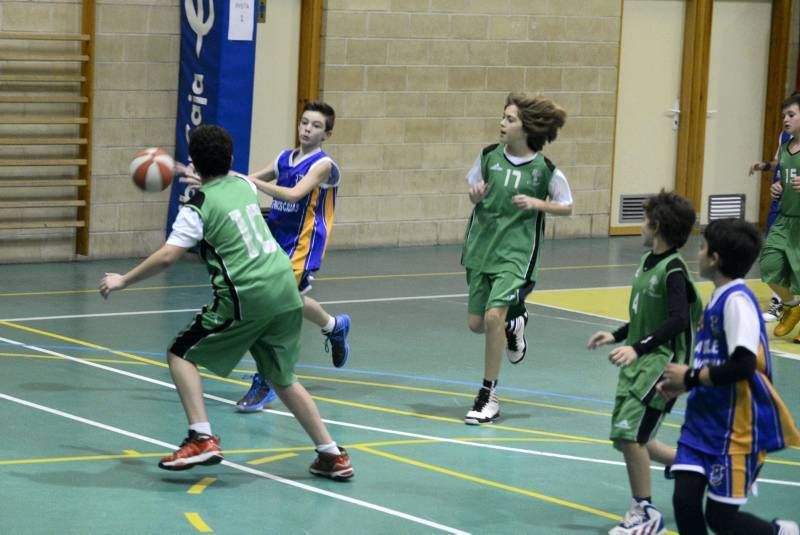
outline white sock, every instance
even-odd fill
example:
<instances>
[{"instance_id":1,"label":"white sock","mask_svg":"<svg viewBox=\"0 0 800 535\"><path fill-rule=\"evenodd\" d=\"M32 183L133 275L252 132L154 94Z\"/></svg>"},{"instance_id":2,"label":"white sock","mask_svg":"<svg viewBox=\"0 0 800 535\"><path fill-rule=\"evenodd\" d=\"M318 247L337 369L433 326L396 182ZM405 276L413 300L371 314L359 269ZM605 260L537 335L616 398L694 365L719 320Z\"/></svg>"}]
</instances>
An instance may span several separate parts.
<instances>
[{"instance_id":1,"label":"white sock","mask_svg":"<svg viewBox=\"0 0 800 535\"><path fill-rule=\"evenodd\" d=\"M198 422L200 423L190 424L189 429L194 431L199 434L210 436L213 436L211 431L211 427L209 422Z\"/></svg>"},{"instance_id":2,"label":"white sock","mask_svg":"<svg viewBox=\"0 0 800 535\"><path fill-rule=\"evenodd\" d=\"M316 445L316 451L320 453L327 453L335 455L339 455L341 452L337 445L338 444L334 441L327 444Z\"/></svg>"},{"instance_id":3,"label":"white sock","mask_svg":"<svg viewBox=\"0 0 800 535\"><path fill-rule=\"evenodd\" d=\"M335 319L333 316L329 316L329 319L325 326L324 325L321 329L323 333L329 333L334 329L335 325Z\"/></svg>"}]
</instances>

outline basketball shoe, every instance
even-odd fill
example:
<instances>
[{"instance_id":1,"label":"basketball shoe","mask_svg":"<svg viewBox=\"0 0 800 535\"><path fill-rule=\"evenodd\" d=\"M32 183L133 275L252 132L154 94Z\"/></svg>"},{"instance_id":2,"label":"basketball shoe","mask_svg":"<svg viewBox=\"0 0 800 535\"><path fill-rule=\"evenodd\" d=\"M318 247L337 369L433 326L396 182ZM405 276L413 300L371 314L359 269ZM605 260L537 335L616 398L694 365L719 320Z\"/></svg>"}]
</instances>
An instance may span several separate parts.
<instances>
[{"instance_id":1,"label":"basketball shoe","mask_svg":"<svg viewBox=\"0 0 800 535\"><path fill-rule=\"evenodd\" d=\"M173 471L187 470L199 465L215 465L220 463L224 459L223 454L219 446L220 439L216 436L211 436L197 433L193 430L189 430L188 436L181 444L180 448L171 454L161 459L158 466L163 469Z\"/></svg>"},{"instance_id":2,"label":"basketball shoe","mask_svg":"<svg viewBox=\"0 0 800 535\"><path fill-rule=\"evenodd\" d=\"M662 535L667 533L661 514L654 506L646 502L638 502L633 499L630 510L625 515L622 522L609 531L609 535Z\"/></svg>"},{"instance_id":3,"label":"basketball shoe","mask_svg":"<svg viewBox=\"0 0 800 535\"><path fill-rule=\"evenodd\" d=\"M774 330L774 335L780 337L789 334L800 321L800 305L791 306L784 304L781 310L780 320Z\"/></svg>"},{"instance_id":4,"label":"basketball shoe","mask_svg":"<svg viewBox=\"0 0 800 535\"><path fill-rule=\"evenodd\" d=\"M797 523L793 521L783 520L777 520L777 519L772 522L777 529L777 535L800 535L800 527Z\"/></svg>"},{"instance_id":5,"label":"basketball shoe","mask_svg":"<svg viewBox=\"0 0 800 535\"><path fill-rule=\"evenodd\" d=\"M518 364L525 358L527 347L527 342L525 334L525 330L528 320L527 310L523 315L507 321L505 332L507 344L505 353L509 361L513 364Z\"/></svg>"},{"instance_id":6,"label":"basketball shoe","mask_svg":"<svg viewBox=\"0 0 800 535\"><path fill-rule=\"evenodd\" d=\"M318 476L332 479L338 481L343 481L353 477L354 472L349 455L344 447L339 447L340 451L340 455L322 452L317 452L317 457L312 463L309 468L310 473Z\"/></svg>"},{"instance_id":7,"label":"basketball shoe","mask_svg":"<svg viewBox=\"0 0 800 535\"><path fill-rule=\"evenodd\" d=\"M782 306L782 302L778 297L773 296L770 301L769 305L762 314L763 321L768 323L778 321L780 314Z\"/></svg>"},{"instance_id":8,"label":"basketball shoe","mask_svg":"<svg viewBox=\"0 0 800 535\"><path fill-rule=\"evenodd\" d=\"M265 406L275 400L277 396L275 392L267 380L263 378L258 374L254 374L251 386L247 393L238 401L236 405L238 411L247 413L256 412L263 410Z\"/></svg>"},{"instance_id":9,"label":"basketball shoe","mask_svg":"<svg viewBox=\"0 0 800 535\"><path fill-rule=\"evenodd\" d=\"M335 324L333 329L328 333L322 332L326 339L324 347L327 353L330 349L333 365L338 368L344 366L349 356L349 345L346 339L349 333L351 321L349 315L344 314L334 316Z\"/></svg>"},{"instance_id":10,"label":"basketball shoe","mask_svg":"<svg viewBox=\"0 0 800 535\"><path fill-rule=\"evenodd\" d=\"M490 423L497 419L500 415L499 408L499 402L494 388L481 387L477 395L474 400L473 408L465 415L464 423L468 425L477 425L486 423Z\"/></svg>"}]
</instances>

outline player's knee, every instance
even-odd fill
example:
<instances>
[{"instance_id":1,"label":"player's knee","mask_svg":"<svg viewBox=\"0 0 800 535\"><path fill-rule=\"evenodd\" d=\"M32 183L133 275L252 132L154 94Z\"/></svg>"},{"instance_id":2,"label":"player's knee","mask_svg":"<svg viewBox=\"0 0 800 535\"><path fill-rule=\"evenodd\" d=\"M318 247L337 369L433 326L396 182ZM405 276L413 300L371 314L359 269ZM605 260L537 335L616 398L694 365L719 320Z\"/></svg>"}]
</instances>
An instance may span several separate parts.
<instances>
[{"instance_id":1,"label":"player's knee","mask_svg":"<svg viewBox=\"0 0 800 535\"><path fill-rule=\"evenodd\" d=\"M484 324L486 330L493 330L503 328L505 327L505 310L495 309L490 309L485 312L484 318Z\"/></svg>"},{"instance_id":2,"label":"player's knee","mask_svg":"<svg viewBox=\"0 0 800 535\"><path fill-rule=\"evenodd\" d=\"M475 333L483 333L485 329L483 317L475 315L470 315L468 318L468 326L470 330Z\"/></svg>"}]
</instances>

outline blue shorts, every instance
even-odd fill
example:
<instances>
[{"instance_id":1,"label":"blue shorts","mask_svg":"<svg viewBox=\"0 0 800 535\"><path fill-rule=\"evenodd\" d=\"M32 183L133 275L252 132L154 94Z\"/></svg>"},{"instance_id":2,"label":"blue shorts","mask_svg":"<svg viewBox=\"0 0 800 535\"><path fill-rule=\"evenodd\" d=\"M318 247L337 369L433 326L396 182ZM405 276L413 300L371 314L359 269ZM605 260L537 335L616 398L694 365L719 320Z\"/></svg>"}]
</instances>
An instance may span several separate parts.
<instances>
[{"instance_id":1,"label":"blue shorts","mask_svg":"<svg viewBox=\"0 0 800 535\"><path fill-rule=\"evenodd\" d=\"M299 293L303 295L308 292L312 288L311 283L314 280L313 271L301 271L299 272L295 271L295 278L297 282Z\"/></svg>"},{"instance_id":2,"label":"blue shorts","mask_svg":"<svg viewBox=\"0 0 800 535\"><path fill-rule=\"evenodd\" d=\"M671 472L685 471L698 473L704 475L708 482L708 498L719 502L738 505L746 503L749 490L756 479L766 456L765 452L760 452L755 455L742 454L720 455L712 455L679 443L674 462L670 469Z\"/></svg>"}]
</instances>

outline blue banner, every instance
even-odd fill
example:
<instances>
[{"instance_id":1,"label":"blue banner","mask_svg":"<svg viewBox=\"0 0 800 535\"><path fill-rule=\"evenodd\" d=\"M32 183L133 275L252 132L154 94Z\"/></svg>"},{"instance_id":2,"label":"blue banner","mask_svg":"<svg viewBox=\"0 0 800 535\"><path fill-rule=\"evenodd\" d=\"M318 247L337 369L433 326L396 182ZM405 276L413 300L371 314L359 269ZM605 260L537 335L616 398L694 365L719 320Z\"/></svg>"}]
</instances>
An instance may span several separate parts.
<instances>
[{"instance_id":1,"label":"blue banner","mask_svg":"<svg viewBox=\"0 0 800 535\"><path fill-rule=\"evenodd\" d=\"M216 124L228 130L234 141L234 164L239 171L247 172L249 163L256 37L254 0L184 0L182 4L179 82L175 150L175 160L184 164L189 164L188 140L192 130L202 124ZM191 189L175 180L172 185L166 229L168 235L180 207L191 196Z\"/></svg>"}]
</instances>

